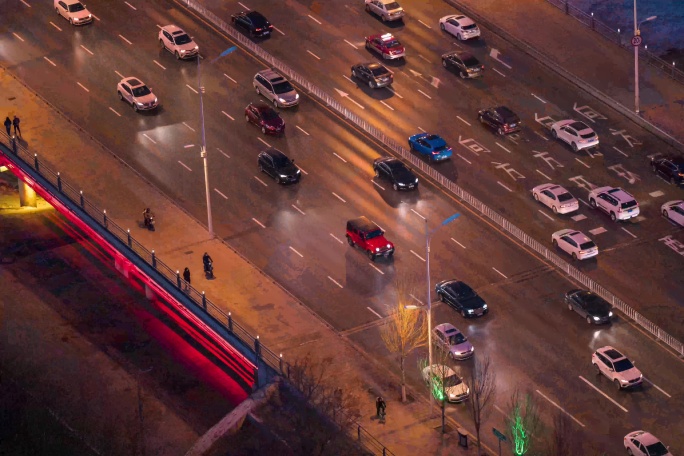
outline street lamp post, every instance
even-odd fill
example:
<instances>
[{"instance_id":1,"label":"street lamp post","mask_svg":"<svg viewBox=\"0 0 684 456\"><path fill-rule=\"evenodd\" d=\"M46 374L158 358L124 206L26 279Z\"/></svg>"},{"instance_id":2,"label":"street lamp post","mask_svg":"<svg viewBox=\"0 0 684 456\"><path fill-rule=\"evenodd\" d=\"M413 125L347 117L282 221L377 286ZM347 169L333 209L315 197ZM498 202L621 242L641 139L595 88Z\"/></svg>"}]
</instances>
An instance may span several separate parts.
<instances>
[{"instance_id":1,"label":"street lamp post","mask_svg":"<svg viewBox=\"0 0 684 456\"><path fill-rule=\"evenodd\" d=\"M640 42L640 32L640 26L645 22L655 20L658 16L652 16L640 22L637 22L637 0L634 0L633 4L634 6L633 10L634 20L634 32L633 45L634 49L635 73L634 89L635 97L635 111L638 115L640 111L639 84L639 70L638 57Z\"/></svg>"}]
</instances>

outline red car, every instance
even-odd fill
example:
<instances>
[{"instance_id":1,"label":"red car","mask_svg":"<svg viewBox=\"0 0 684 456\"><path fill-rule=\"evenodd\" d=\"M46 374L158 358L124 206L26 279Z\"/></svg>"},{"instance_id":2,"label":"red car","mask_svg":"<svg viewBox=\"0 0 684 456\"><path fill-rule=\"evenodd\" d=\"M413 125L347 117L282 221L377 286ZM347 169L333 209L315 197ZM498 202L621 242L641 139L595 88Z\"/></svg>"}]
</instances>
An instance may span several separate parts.
<instances>
[{"instance_id":1,"label":"red car","mask_svg":"<svg viewBox=\"0 0 684 456\"><path fill-rule=\"evenodd\" d=\"M388 241L384 236L384 231L374 223L364 216L347 221L346 234L347 242L352 247L356 245L365 252L372 262L378 257L392 258L395 250L394 244Z\"/></svg>"},{"instance_id":2,"label":"red car","mask_svg":"<svg viewBox=\"0 0 684 456\"><path fill-rule=\"evenodd\" d=\"M379 34L366 37L365 42L366 49L372 50L380 54L385 59L394 59L403 58L405 55L405 48L392 34L389 33L385 34Z\"/></svg>"},{"instance_id":3,"label":"red car","mask_svg":"<svg viewBox=\"0 0 684 456\"><path fill-rule=\"evenodd\" d=\"M256 103L250 103L245 109L245 118L247 122L257 125L261 130L263 134L268 134L279 135L284 133L285 129L285 122L273 108L262 102L258 102Z\"/></svg>"}]
</instances>

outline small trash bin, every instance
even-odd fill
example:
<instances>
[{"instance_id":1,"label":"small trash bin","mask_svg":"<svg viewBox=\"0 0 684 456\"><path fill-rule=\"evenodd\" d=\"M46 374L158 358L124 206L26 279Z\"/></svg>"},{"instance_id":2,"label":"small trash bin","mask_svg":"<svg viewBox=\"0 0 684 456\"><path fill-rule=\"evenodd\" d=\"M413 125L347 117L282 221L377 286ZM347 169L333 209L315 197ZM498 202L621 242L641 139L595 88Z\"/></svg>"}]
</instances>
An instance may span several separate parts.
<instances>
[{"instance_id":1,"label":"small trash bin","mask_svg":"<svg viewBox=\"0 0 684 456\"><path fill-rule=\"evenodd\" d=\"M459 445L465 448L468 448L468 433L466 429L462 428L458 428L457 430L459 438Z\"/></svg>"}]
</instances>

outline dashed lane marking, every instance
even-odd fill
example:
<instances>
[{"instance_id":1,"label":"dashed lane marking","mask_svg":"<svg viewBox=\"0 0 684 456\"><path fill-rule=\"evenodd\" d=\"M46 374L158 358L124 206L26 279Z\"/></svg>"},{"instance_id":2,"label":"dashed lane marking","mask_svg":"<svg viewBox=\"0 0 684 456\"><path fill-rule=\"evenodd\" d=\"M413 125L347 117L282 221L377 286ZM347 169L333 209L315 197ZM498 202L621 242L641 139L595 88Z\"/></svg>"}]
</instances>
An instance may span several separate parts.
<instances>
[{"instance_id":1,"label":"dashed lane marking","mask_svg":"<svg viewBox=\"0 0 684 456\"><path fill-rule=\"evenodd\" d=\"M191 86L187 84L186 83L186 87L187 87L191 90L196 94L198 94L198 91Z\"/></svg>"},{"instance_id":2,"label":"dashed lane marking","mask_svg":"<svg viewBox=\"0 0 684 456\"><path fill-rule=\"evenodd\" d=\"M381 270L376 266L372 263L369 263L369 265L382 275L384 275L384 272Z\"/></svg>"},{"instance_id":3,"label":"dashed lane marking","mask_svg":"<svg viewBox=\"0 0 684 456\"><path fill-rule=\"evenodd\" d=\"M153 143L153 144L157 144L156 141L155 141L149 136L145 133L143 133L143 136Z\"/></svg>"},{"instance_id":4,"label":"dashed lane marking","mask_svg":"<svg viewBox=\"0 0 684 456\"><path fill-rule=\"evenodd\" d=\"M429 99L432 99L429 95L425 93L421 90L420 89L417 91Z\"/></svg>"},{"instance_id":5,"label":"dashed lane marking","mask_svg":"<svg viewBox=\"0 0 684 456\"><path fill-rule=\"evenodd\" d=\"M256 138L268 147L271 148L271 145L261 138L259 137Z\"/></svg>"},{"instance_id":6,"label":"dashed lane marking","mask_svg":"<svg viewBox=\"0 0 684 456\"><path fill-rule=\"evenodd\" d=\"M425 221L426 219L426 217L421 214L415 210L416 209L411 208L411 212L412 212L418 216Z\"/></svg>"},{"instance_id":7,"label":"dashed lane marking","mask_svg":"<svg viewBox=\"0 0 684 456\"><path fill-rule=\"evenodd\" d=\"M13 32L11 33L18 39L23 42L25 42L25 41L22 37L17 34Z\"/></svg>"},{"instance_id":8,"label":"dashed lane marking","mask_svg":"<svg viewBox=\"0 0 684 456\"><path fill-rule=\"evenodd\" d=\"M472 162L471 162L459 154L456 155L458 156L469 164L472 164Z\"/></svg>"},{"instance_id":9,"label":"dashed lane marking","mask_svg":"<svg viewBox=\"0 0 684 456\"><path fill-rule=\"evenodd\" d=\"M348 44L355 49L360 49L357 46L345 39L344 41Z\"/></svg>"},{"instance_id":10,"label":"dashed lane marking","mask_svg":"<svg viewBox=\"0 0 684 456\"><path fill-rule=\"evenodd\" d=\"M296 210L303 215L306 215L305 212L295 205L293 203L291 206Z\"/></svg>"},{"instance_id":11,"label":"dashed lane marking","mask_svg":"<svg viewBox=\"0 0 684 456\"><path fill-rule=\"evenodd\" d=\"M237 81L231 77L224 73L223 75L228 79L234 83L237 84Z\"/></svg>"},{"instance_id":12,"label":"dashed lane marking","mask_svg":"<svg viewBox=\"0 0 684 456\"><path fill-rule=\"evenodd\" d=\"M587 168L589 168L591 167L578 158L575 158L576 162L577 161Z\"/></svg>"},{"instance_id":13,"label":"dashed lane marking","mask_svg":"<svg viewBox=\"0 0 684 456\"><path fill-rule=\"evenodd\" d=\"M164 70L166 70L166 67L165 67L157 61L153 59L153 62L157 65Z\"/></svg>"},{"instance_id":14,"label":"dashed lane marking","mask_svg":"<svg viewBox=\"0 0 684 456\"><path fill-rule=\"evenodd\" d=\"M466 121L459 116L455 116L464 123L469 126L471 126L471 124Z\"/></svg>"},{"instance_id":15,"label":"dashed lane marking","mask_svg":"<svg viewBox=\"0 0 684 456\"><path fill-rule=\"evenodd\" d=\"M555 219L549 215L545 213L545 211L538 209L539 212L550 220L553 221L555 221Z\"/></svg>"},{"instance_id":16,"label":"dashed lane marking","mask_svg":"<svg viewBox=\"0 0 684 456\"><path fill-rule=\"evenodd\" d=\"M227 158L231 159L229 158L231 157L219 148L217 148L218 151Z\"/></svg>"},{"instance_id":17,"label":"dashed lane marking","mask_svg":"<svg viewBox=\"0 0 684 456\"><path fill-rule=\"evenodd\" d=\"M284 36L285 36L285 33L281 31L281 30L274 26L274 29Z\"/></svg>"},{"instance_id":18,"label":"dashed lane marking","mask_svg":"<svg viewBox=\"0 0 684 456\"><path fill-rule=\"evenodd\" d=\"M645 377L642 379L654 387L659 391L669 398L673 397L672 396L659 387L647 378Z\"/></svg>"},{"instance_id":19,"label":"dashed lane marking","mask_svg":"<svg viewBox=\"0 0 684 456\"><path fill-rule=\"evenodd\" d=\"M128 2L126 0L124 3L132 9L136 11L137 11L137 8L136 8Z\"/></svg>"},{"instance_id":20,"label":"dashed lane marking","mask_svg":"<svg viewBox=\"0 0 684 456\"><path fill-rule=\"evenodd\" d=\"M495 142L496 145L510 154L511 152L511 151L499 143L497 142Z\"/></svg>"},{"instance_id":21,"label":"dashed lane marking","mask_svg":"<svg viewBox=\"0 0 684 456\"><path fill-rule=\"evenodd\" d=\"M614 149L621 154L626 157L628 157L630 156L626 153L622 151L618 148L614 146L613 145L613 149Z\"/></svg>"},{"instance_id":22,"label":"dashed lane marking","mask_svg":"<svg viewBox=\"0 0 684 456\"><path fill-rule=\"evenodd\" d=\"M308 15L308 17L320 25L322 25L322 22L317 19L314 17L310 15Z\"/></svg>"},{"instance_id":23,"label":"dashed lane marking","mask_svg":"<svg viewBox=\"0 0 684 456\"><path fill-rule=\"evenodd\" d=\"M546 104L547 102L538 96L533 93L531 93L532 96L536 98L543 103Z\"/></svg>"},{"instance_id":24,"label":"dashed lane marking","mask_svg":"<svg viewBox=\"0 0 684 456\"><path fill-rule=\"evenodd\" d=\"M307 54L308 53L314 57L318 60L320 60L322 59L315 54L309 50L307 50Z\"/></svg>"},{"instance_id":25,"label":"dashed lane marking","mask_svg":"<svg viewBox=\"0 0 684 456\"><path fill-rule=\"evenodd\" d=\"M500 75L505 78L506 76L506 75L499 71L495 68L493 68L491 69Z\"/></svg>"},{"instance_id":26,"label":"dashed lane marking","mask_svg":"<svg viewBox=\"0 0 684 456\"><path fill-rule=\"evenodd\" d=\"M85 91L89 93L90 92L89 89L88 89L83 85L79 82L77 82L78 87L79 86Z\"/></svg>"},{"instance_id":27,"label":"dashed lane marking","mask_svg":"<svg viewBox=\"0 0 684 456\"><path fill-rule=\"evenodd\" d=\"M508 279L508 277L504 274L498 270L494 267L491 268L499 274L506 279Z\"/></svg>"},{"instance_id":28,"label":"dashed lane marking","mask_svg":"<svg viewBox=\"0 0 684 456\"><path fill-rule=\"evenodd\" d=\"M291 250L302 258L303 258L303 255L291 246L289 246L290 251Z\"/></svg>"},{"instance_id":29,"label":"dashed lane marking","mask_svg":"<svg viewBox=\"0 0 684 456\"><path fill-rule=\"evenodd\" d=\"M91 55L91 56L95 54L83 45L81 45L79 46Z\"/></svg>"},{"instance_id":30,"label":"dashed lane marking","mask_svg":"<svg viewBox=\"0 0 684 456\"><path fill-rule=\"evenodd\" d=\"M196 130L190 126L185 122L182 122L182 124L192 131L195 132Z\"/></svg>"},{"instance_id":31,"label":"dashed lane marking","mask_svg":"<svg viewBox=\"0 0 684 456\"><path fill-rule=\"evenodd\" d=\"M195 145L193 144L188 144L183 147L186 149L187 149L195 147Z\"/></svg>"},{"instance_id":32,"label":"dashed lane marking","mask_svg":"<svg viewBox=\"0 0 684 456\"><path fill-rule=\"evenodd\" d=\"M43 58L52 65L56 67L56 64L49 59L50 58L44 57Z\"/></svg>"},{"instance_id":33,"label":"dashed lane marking","mask_svg":"<svg viewBox=\"0 0 684 456\"><path fill-rule=\"evenodd\" d=\"M260 226L265 229L266 228L265 225L263 225L260 221L255 218L252 218L252 220Z\"/></svg>"},{"instance_id":34,"label":"dashed lane marking","mask_svg":"<svg viewBox=\"0 0 684 456\"><path fill-rule=\"evenodd\" d=\"M513 190L512 190L504 184L502 182L498 181L497 180L497 184L501 186L510 192L513 192Z\"/></svg>"},{"instance_id":35,"label":"dashed lane marking","mask_svg":"<svg viewBox=\"0 0 684 456\"><path fill-rule=\"evenodd\" d=\"M309 175L308 174L300 165L297 165L297 166L301 172L305 175Z\"/></svg>"},{"instance_id":36,"label":"dashed lane marking","mask_svg":"<svg viewBox=\"0 0 684 456\"><path fill-rule=\"evenodd\" d=\"M663 192L659 190L657 191L656 191L649 193L650 196L656 198L654 197L659 197L664 195L664 192Z\"/></svg>"},{"instance_id":37,"label":"dashed lane marking","mask_svg":"<svg viewBox=\"0 0 684 456\"><path fill-rule=\"evenodd\" d=\"M344 203L346 203L346 200L345 200L337 194L334 192L331 193L337 198Z\"/></svg>"},{"instance_id":38,"label":"dashed lane marking","mask_svg":"<svg viewBox=\"0 0 684 456\"><path fill-rule=\"evenodd\" d=\"M251 8L250 8L244 4L240 2L237 3L247 10L251 10Z\"/></svg>"},{"instance_id":39,"label":"dashed lane marking","mask_svg":"<svg viewBox=\"0 0 684 456\"><path fill-rule=\"evenodd\" d=\"M332 237L338 242L341 244L343 244L343 241L333 234L331 233L329 233L331 237Z\"/></svg>"},{"instance_id":40,"label":"dashed lane marking","mask_svg":"<svg viewBox=\"0 0 684 456\"><path fill-rule=\"evenodd\" d=\"M587 219L587 217L583 214L579 214L571 217L574 221L579 222L579 221Z\"/></svg>"},{"instance_id":41,"label":"dashed lane marking","mask_svg":"<svg viewBox=\"0 0 684 456\"><path fill-rule=\"evenodd\" d=\"M331 277L329 276L327 276L330 281L331 281L340 288L341 288L342 290L343 286Z\"/></svg>"},{"instance_id":42,"label":"dashed lane marking","mask_svg":"<svg viewBox=\"0 0 684 456\"><path fill-rule=\"evenodd\" d=\"M543 176L548 180L551 181L552 179L541 171L537 169L536 168L536 172L537 172Z\"/></svg>"},{"instance_id":43,"label":"dashed lane marking","mask_svg":"<svg viewBox=\"0 0 684 456\"><path fill-rule=\"evenodd\" d=\"M235 119L227 113L224 111L220 111L231 120L234 121Z\"/></svg>"},{"instance_id":44,"label":"dashed lane marking","mask_svg":"<svg viewBox=\"0 0 684 456\"><path fill-rule=\"evenodd\" d=\"M253 176L256 180L260 182L263 186L267 187L268 185L262 180L257 176Z\"/></svg>"},{"instance_id":45,"label":"dashed lane marking","mask_svg":"<svg viewBox=\"0 0 684 456\"><path fill-rule=\"evenodd\" d=\"M403 96L402 96L392 88L388 86L388 87L385 88L401 99L403 99Z\"/></svg>"},{"instance_id":46,"label":"dashed lane marking","mask_svg":"<svg viewBox=\"0 0 684 456\"><path fill-rule=\"evenodd\" d=\"M457 244L464 249L466 249L466 247L461 243L453 238L450 238L453 242Z\"/></svg>"},{"instance_id":47,"label":"dashed lane marking","mask_svg":"<svg viewBox=\"0 0 684 456\"><path fill-rule=\"evenodd\" d=\"M118 117L121 117L121 114L119 113L111 107L109 107L109 111L110 110L115 113Z\"/></svg>"},{"instance_id":48,"label":"dashed lane marking","mask_svg":"<svg viewBox=\"0 0 684 456\"><path fill-rule=\"evenodd\" d=\"M622 410L626 413L629 411L603 392L597 388L597 387L587 380L582 376L579 376L579 378L592 388L595 390Z\"/></svg>"},{"instance_id":49,"label":"dashed lane marking","mask_svg":"<svg viewBox=\"0 0 684 456\"><path fill-rule=\"evenodd\" d=\"M418 298L412 294L410 292L409 296L417 302L422 305L423 305L423 301L422 301Z\"/></svg>"},{"instance_id":50,"label":"dashed lane marking","mask_svg":"<svg viewBox=\"0 0 684 456\"><path fill-rule=\"evenodd\" d=\"M297 125L296 124L296 128L303 132L305 135L310 136L308 132L307 132L299 126Z\"/></svg>"},{"instance_id":51,"label":"dashed lane marking","mask_svg":"<svg viewBox=\"0 0 684 456\"><path fill-rule=\"evenodd\" d=\"M187 170L191 172L192 172L192 169L181 161L179 160L178 159L178 163L182 166Z\"/></svg>"},{"instance_id":52,"label":"dashed lane marking","mask_svg":"<svg viewBox=\"0 0 684 456\"><path fill-rule=\"evenodd\" d=\"M563 408L544 394L540 391L538 389L534 390L550 403L564 413L574 421L582 427L585 427L585 425L574 417L573 415L568 412Z\"/></svg>"},{"instance_id":53,"label":"dashed lane marking","mask_svg":"<svg viewBox=\"0 0 684 456\"><path fill-rule=\"evenodd\" d=\"M127 44L132 45L132 42L125 38L123 35L119 34L118 36L127 43Z\"/></svg>"},{"instance_id":54,"label":"dashed lane marking","mask_svg":"<svg viewBox=\"0 0 684 456\"><path fill-rule=\"evenodd\" d=\"M410 250L410 254L411 253L422 261L425 262L426 260L422 257L412 250Z\"/></svg>"},{"instance_id":55,"label":"dashed lane marking","mask_svg":"<svg viewBox=\"0 0 684 456\"><path fill-rule=\"evenodd\" d=\"M432 29L432 27L426 23L419 19L418 22L425 26L426 28L431 29Z\"/></svg>"},{"instance_id":56,"label":"dashed lane marking","mask_svg":"<svg viewBox=\"0 0 684 456\"><path fill-rule=\"evenodd\" d=\"M216 188L214 188L214 191L222 197L227 200L228 198L228 197Z\"/></svg>"},{"instance_id":57,"label":"dashed lane marking","mask_svg":"<svg viewBox=\"0 0 684 456\"><path fill-rule=\"evenodd\" d=\"M386 189L373 180L370 181L374 184L374 185L378 187L384 191Z\"/></svg>"},{"instance_id":58,"label":"dashed lane marking","mask_svg":"<svg viewBox=\"0 0 684 456\"><path fill-rule=\"evenodd\" d=\"M625 228L623 227L621 227L621 229L631 236L636 239L638 237L632 233Z\"/></svg>"},{"instance_id":59,"label":"dashed lane marking","mask_svg":"<svg viewBox=\"0 0 684 456\"><path fill-rule=\"evenodd\" d=\"M119 72L115 70L115 73L122 79L126 78Z\"/></svg>"},{"instance_id":60,"label":"dashed lane marking","mask_svg":"<svg viewBox=\"0 0 684 456\"><path fill-rule=\"evenodd\" d=\"M49 23L56 29L61 32L63 30L51 21Z\"/></svg>"},{"instance_id":61,"label":"dashed lane marking","mask_svg":"<svg viewBox=\"0 0 684 456\"><path fill-rule=\"evenodd\" d=\"M426 62L431 64L432 62L428 59L422 55L420 54L417 56L419 57L426 61Z\"/></svg>"},{"instance_id":62,"label":"dashed lane marking","mask_svg":"<svg viewBox=\"0 0 684 456\"><path fill-rule=\"evenodd\" d=\"M385 102L382 100L379 101L385 106L392 111L394 111L394 108L393 108Z\"/></svg>"},{"instance_id":63,"label":"dashed lane marking","mask_svg":"<svg viewBox=\"0 0 684 456\"><path fill-rule=\"evenodd\" d=\"M367 309L379 318L381 319L384 318L375 311L372 308L368 307L367 308Z\"/></svg>"},{"instance_id":64,"label":"dashed lane marking","mask_svg":"<svg viewBox=\"0 0 684 456\"><path fill-rule=\"evenodd\" d=\"M333 156L334 155L339 159L345 163L347 163L347 161L339 155L337 153L333 152Z\"/></svg>"}]
</instances>

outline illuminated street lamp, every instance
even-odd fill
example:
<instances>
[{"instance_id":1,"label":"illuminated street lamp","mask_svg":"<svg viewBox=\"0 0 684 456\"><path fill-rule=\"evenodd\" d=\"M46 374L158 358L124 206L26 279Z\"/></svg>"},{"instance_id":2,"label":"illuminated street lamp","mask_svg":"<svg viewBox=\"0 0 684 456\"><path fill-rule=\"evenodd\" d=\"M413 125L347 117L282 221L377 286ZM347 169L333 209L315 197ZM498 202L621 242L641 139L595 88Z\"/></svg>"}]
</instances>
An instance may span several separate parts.
<instances>
[{"instance_id":1,"label":"illuminated street lamp","mask_svg":"<svg viewBox=\"0 0 684 456\"><path fill-rule=\"evenodd\" d=\"M205 90L201 82L201 68L200 64L201 58L199 53L197 57L198 75L198 88L200 99L200 114L202 143L201 144L201 156L203 160L204 169L205 187L207 209L208 225L208 230L211 237L214 237L210 193L208 174L208 165L206 147L206 142L205 127L203 105L203 94ZM220 58L231 53L238 48L234 46L222 52L217 58L213 59L210 63L213 63Z\"/></svg>"},{"instance_id":2,"label":"illuminated street lamp","mask_svg":"<svg viewBox=\"0 0 684 456\"><path fill-rule=\"evenodd\" d=\"M658 16L652 16L640 22L637 22L637 0L634 0L634 15L634 36L632 40L632 44L634 48L635 66L635 80L634 84L635 102L635 111L638 115L640 111L639 88L639 72L638 57L639 47L641 43L640 32L640 28L643 23L655 20Z\"/></svg>"}]
</instances>

